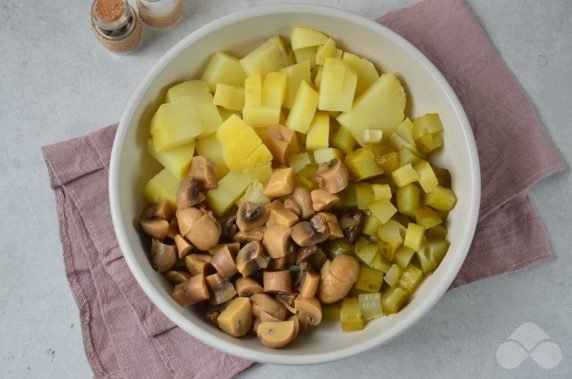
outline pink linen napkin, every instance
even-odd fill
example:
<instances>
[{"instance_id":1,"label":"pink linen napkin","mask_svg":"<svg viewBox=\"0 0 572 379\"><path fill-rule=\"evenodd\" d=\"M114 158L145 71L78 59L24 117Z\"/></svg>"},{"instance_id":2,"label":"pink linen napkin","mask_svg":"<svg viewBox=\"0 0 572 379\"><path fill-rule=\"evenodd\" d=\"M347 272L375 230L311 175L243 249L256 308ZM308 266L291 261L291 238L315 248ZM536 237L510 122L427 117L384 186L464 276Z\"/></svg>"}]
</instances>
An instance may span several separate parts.
<instances>
[{"instance_id":1,"label":"pink linen napkin","mask_svg":"<svg viewBox=\"0 0 572 379\"><path fill-rule=\"evenodd\" d=\"M501 59L474 17L462 0L426 0L414 6L387 14L378 21L399 33L420 49L441 71L452 85L467 112L476 138L481 162L482 180L482 206L475 237L466 261L453 285L458 286L487 277L515 271L552 257L545 229L527 194L527 189L540 179L565 169L565 165L540 123L528 98ZM107 189L110 153L116 129L114 125L80 138L44 147L43 152L49 170L51 186L55 193L66 274L80 311L83 338L87 357L96 378L229 378L248 367L252 363L225 354L202 344L179 329L154 307L134 280L118 247L111 221Z\"/></svg>"}]
</instances>

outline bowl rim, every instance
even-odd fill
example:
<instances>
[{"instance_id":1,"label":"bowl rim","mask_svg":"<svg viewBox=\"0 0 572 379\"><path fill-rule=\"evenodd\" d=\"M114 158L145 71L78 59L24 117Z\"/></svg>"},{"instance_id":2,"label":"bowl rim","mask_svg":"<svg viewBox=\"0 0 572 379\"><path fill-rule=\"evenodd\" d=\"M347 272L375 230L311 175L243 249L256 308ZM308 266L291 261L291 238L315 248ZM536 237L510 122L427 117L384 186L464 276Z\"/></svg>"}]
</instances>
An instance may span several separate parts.
<instances>
[{"instance_id":1,"label":"bowl rim","mask_svg":"<svg viewBox=\"0 0 572 379\"><path fill-rule=\"evenodd\" d=\"M130 270L139 285L152 302L168 318L186 332L200 341L214 348L237 357L257 362L290 365L318 364L337 360L353 356L388 342L401 334L411 327L431 310L450 286L460 269L470 248L476 227L480 203L481 177L476 145L469 121L459 100L450 85L441 73L428 58L408 41L390 29L374 21L342 9L329 6L304 4L281 4L261 6L233 13L215 20L192 32L173 46L157 61L140 82L131 96L121 118L113 144L109 172L109 191L111 215L119 246ZM452 106L462 129L465 142L469 149L469 157L468 166L473 177L473 195L469 200L468 236L461 244L458 254L443 274L443 278L420 304L418 308L385 334L376 336L364 342L335 351L322 353L304 354L281 354L279 350L265 352L252 350L240 344L238 339L236 343L223 340L195 326L179 313L151 283L137 263L128 241L126 226L121 223L118 180L120 176L120 157L130 122L135 110L153 81L166 65L192 43L223 27L250 18L279 13L304 13L324 15L363 25L399 45L415 58L431 75L441 87Z\"/></svg>"}]
</instances>

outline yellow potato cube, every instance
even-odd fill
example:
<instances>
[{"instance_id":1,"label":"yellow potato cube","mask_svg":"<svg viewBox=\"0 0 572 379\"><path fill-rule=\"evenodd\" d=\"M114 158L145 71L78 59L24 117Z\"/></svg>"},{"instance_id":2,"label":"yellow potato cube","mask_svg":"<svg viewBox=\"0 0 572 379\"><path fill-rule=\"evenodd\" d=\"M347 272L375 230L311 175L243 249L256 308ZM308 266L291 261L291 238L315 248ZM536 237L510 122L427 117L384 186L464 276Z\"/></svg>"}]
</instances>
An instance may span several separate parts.
<instances>
[{"instance_id":1,"label":"yellow potato cube","mask_svg":"<svg viewBox=\"0 0 572 379\"><path fill-rule=\"evenodd\" d=\"M407 229L403 245L415 251L418 251L420 247L423 240L425 228L421 226L414 223L409 223Z\"/></svg>"},{"instance_id":2,"label":"yellow potato cube","mask_svg":"<svg viewBox=\"0 0 572 379\"><path fill-rule=\"evenodd\" d=\"M196 142L196 146L197 154L205 157L210 160L214 164L216 168L217 178L219 179L228 173L229 170L224 160L222 148L215 135L210 135L210 136L199 138Z\"/></svg>"},{"instance_id":3,"label":"yellow potato cube","mask_svg":"<svg viewBox=\"0 0 572 379\"><path fill-rule=\"evenodd\" d=\"M383 134L382 130L374 129L366 129L362 130L362 137L361 139L363 143L367 145L374 144L381 142L383 135Z\"/></svg>"},{"instance_id":4,"label":"yellow potato cube","mask_svg":"<svg viewBox=\"0 0 572 379\"><path fill-rule=\"evenodd\" d=\"M294 51L310 47L322 45L328 40L328 37L322 33L316 30L307 28L297 27L292 30L290 38L292 47Z\"/></svg>"},{"instance_id":5,"label":"yellow potato cube","mask_svg":"<svg viewBox=\"0 0 572 379\"><path fill-rule=\"evenodd\" d=\"M179 103L166 103L161 105L153 117L151 123L154 147L156 151L160 151L188 144L194 141L195 138L203 133L204 128L198 114L192 104L185 102Z\"/></svg>"},{"instance_id":6,"label":"yellow potato cube","mask_svg":"<svg viewBox=\"0 0 572 379\"><path fill-rule=\"evenodd\" d=\"M244 87L245 95L244 93L245 103L244 101L245 106L262 106L262 77L259 73L252 76L247 78L244 83Z\"/></svg>"},{"instance_id":7,"label":"yellow potato cube","mask_svg":"<svg viewBox=\"0 0 572 379\"><path fill-rule=\"evenodd\" d=\"M241 111L232 111L219 106L218 109L220 114L223 121L225 121L229 118L234 115L239 116L237 117L242 118Z\"/></svg>"},{"instance_id":8,"label":"yellow potato cube","mask_svg":"<svg viewBox=\"0 0 572 379\"><path fill-rule=\"evenodd\" d=\"M166 168L171 173L178 178L183 178L187 175L195 149L195 142L191 142L190 144L177 147L172 149L164 150L160 152L156 151L151 137L147 142L147 149L151 156L152 156Z\"/></svg>"},{"instance_id":9,"label":"yellow potato cube","mask_svg":"<svg viewBox=\"0 0 572 379\"><path fill-rule=\"evenodd\" d=\"M356 72L357 76L356 97L360 96L366 90L380 77L375 67L371 62L366 59L353 54L348 52L344 52L342 59Z\"/></svg>"},{"instance_id":10,"label":"yellow potato cube","mask_svg":"<svg viewBox=\"0 0 572 379\"><path fill-rule=\"evenodd\" d=\"M347 154L354 150L355 146L356 146L357 142L351 133L346 127L340 126L335 133L332 139L332 145L337 148L343 152Z\"/></svg>"},{"instance_id":11,"label":"yellow potato cube","mask_svg":"<svg viewBox=\"0 0 572 379\"><path fill-rule=\"evenodd\" d=\"M221 116L218 110L218 107L212 103L194 103L195 109L203 125L204 129L200 136L205 136L209 135L214 134L223 121Z\"/></svg>"},{"instance_id":12,"label":"yellow potato cube","mask_svg":"<svg viewBox=\"0 0 572 379\"><path fill-rule=\"evenodd\" d=\"M213 104L223 107L229 110L242 111L245 101L245 91L243 87L239 86L234 86L223 84L217 84L213 100Z\"/></svg>"},{"instance_id":13,"label":"yellow potato cube","mask_svg":"<svg viewBox=\"0 0 572 379\"><path fill-rule=\"evenodd\" d=\"M302 81L300 85L292 107L286 121L286 126L295 131L306 134L314 117L317 108L319 97L318 92L311 87L306 81Z\"/></svg>"},{"instance_id":14,"label":"yellow potato cube","mask_svg":"<svg viewBox=\"0 0 572 379\"><path fill-rule=\"evenodd\" d=\"M206 81L200 80L189 80L175 85L168 89L165 99L168 102L173 103L190 101L196 103L212 103L213 99Z\"/></svg>"},{"instance_id":15,"label":"yellow potato cube","mask_svg":"<svg viewBox=\"0 0 572 379\"><path fill-rule=\"evenodd\" d=\"M288 75L283 71L281 72L274 72L268 73L264 79L262 86L262 104L268 106L281 107L285 99L288 79Z\"/></svg>"},{"instance_id":16,"label":"yellow potato cube","mask_svg":"<svg viewBox=\"0 0 572 379\"><path fill-rule=\"evenodd\" d=\"M172 206L176 207L176 195L180 182L181 181L166 169L165 168L148 181L144 189L144 196L148 203L155 204L162 200L167 200Z\"/></svg>"},{"instance_id":17,"label":"yellow potato cube","mask_svg":"<svg viewBox=\"0 0 572 379\"><path fill-rule=\"evenodd\" d=\"M397 211L397 210L393 205L389 199L381 199L372 203L368 207L372 214L377 217L382 224L387 223L391 218Z\"/></svg>"},{"instance_id":18,"label":"yellow potato cube","mask_svg":"<svg viewBox=\"0 0 572 379\"><path fill-rule=\"evenodd\" d=\"M216 133L217 139L220 144L224 150L224 146L233 142L237 136L245 130L251 127L245 122L237 116L232 116L224 121L222 125L218 129Z\"/></svg>"},{"instance_id":19,"label":"yellow potato cube","mask_svg":"<svg viewBox=\"0 0 572 379\"><path fill-rule=\"evenodd\" d=\"M252 76L258 74L265 76L267 73L277 71L289 65L290 61L289 53L282 38L278 36L271 38L240 60L241 65L248 76Z\"/></svg>"},{"instance_id":20,"label":"yellow potato cube","mask_svg":"<svg viewBox=\"0 0 572 379\"><path fill-rule=\"evenodd\" d=\"M227 144L221 143L223 150L223 157L228 168L232 171L239 171L248 167L253 167L247 162L247 158L262 144L262 141L253 128L249 127L237 135L233 141Z\"/></svg>"},{"instance_id":21,"label":"yellow potato cube","mask_svg":"<svg viewBox=\"0 0 572 379\"><path fill-rule=\"evenodd\" d=\"M301 82L305 81L310 84L311 79L311 75L310 68L311 66L309 61L305 61L300 63L289 66L282 69L281 72L285 72L287 76L287 80L286 97L283 106L290 110L293 104Z\"/></svg>"},{"instance_id":22,"label":"yellow potato cube","mask_svg":"<svg viewBox=\"0 0 572 379\"><path fill-rule=\"evenodd\" d=\"M296 63L302 63L306 61L309 61L310 65L310 69L314 68L316 66L315 57L316 59L317 46L313 46L309 47L297 50L294 50L294 52Z\"/></svg>"},{"instance_id":23,"label":"yellow potato cube","mask_svg":"<svg viewBox=\"0 0 572 379\"><path fill-rule=\"evenodd\" d=\"M314 158L314 162L318 164L327 162L333 159L342 159L343 155L341 151L335 148L324 148L326 149L322 149L314 151L313 158Z\"/></svg>"},{"instance_id":24,"label":"yellow potato cube","mask_svg":"<svg viewBox=\"0 0 572 379\"><path fill-rule=\"evenodd\" d=\"M209 206L217 216L221 216L228 211L241 196L252 181L250 176L240 172L231 171L227 174L218 182L218 186L216 189L212 189L207 192L207 201Z\"/></svg>"},{"instance_id":25,"label":"yellow potato cube","mask_svg":"<svg viewBox=\"0 0 572 379\"><path fill-rule=\"evenodd\" d=\"M323 70L323 66L318 66L312 71L312 75L315 86L318 89L320 89L321 82L322 78Z\"/></svg>"},{"instance_id":26,"label":"yellow potato cube","mask_svg":"<svg viewBox=\"0 0 572 379\"><path fill-rule=\"evenodd\" d=\"M271 162L273 157L269 149L262 143L246 158L245 163L247 167L254 167L258 166L265 165Z\"/></svg>"},{"instance_id":27,"label":"yellow potato cube","mask_svg":"<svg viewBox=\"0 0 572 379\"><path fill-rule=\"evenodd\" d=\"M407 164L392 172L392 178L397 186L401 187L412 183L419 180L418 172L410 165L412 164Z\"/></svg>"},{"instance_id":28,"label":"yellow potato cube","mask_svg":"<svg viewBox=\"0 0 572 379\"><path fill-rule=\"evenodd\" d=\"M377 80L360 96L355 100L351 111L343 113L337 118L338 122L352 133L355 139L360 143L361 133L362 129L378 129L382 130L384 136L390 136L403 120L406 101L406 97L405 92L401 84L395 75L390 73L385 73Z\"/></svg>"},{"instance_id":29,"label":"yellow potato cube","mask_svg":"<svg viewBox=\"0 0 572 379\"><path fill-rule=\"evenodd\" d=\"M357 75L354 70L344 63L343 60L336 58L327 58L324 65L320 85L320 94L318 107L320 110L349 112L352 108L353 101L357 82Z\"/></svg>"},{"instance_id":30,"label":"yellow potato cube","mask_svg":"<svg viewBox=\"0 0 572 379\"><path fill-rule=\"evenodd\" d=\"M317 150L327 148L329 144L329 137L330 121L328 113L324 112L316 112L313 120L307 133L306 140L306 150Z\"/></svg>"},{"instance_id":31,"label":"yellow potato cube","mask_svg":"<svg viewBox=\"0 0 572 379\"><path fill-rule=\"evenodd\" d=\"M421 161L413 166L418 175L418 181L425 193L429 193L433 191L438 185L438 180L430 164L426 161Z\"/></svg>"},{"instance_id":32,"label":"yellow potato cube","mask_svg":"<svg viewBox=\"0 0 572 379\"><path fill-rule=\"evenodd\" d=\"M243 118L245 122L252 126L257 128L262 127L268 127L280 123L280 116L281 108L278 106L245 106L243 110Z\"/></svg>"},{"instance_id":33,"label":"yellow potato cube","mask_svg":"<svg viewBox=\"0 0 572 379\"><path fill-rule=\"evenodd\" d=\"M425 204L430 207L437 210L447 212L451 210L455 205L457 200L455 195L451 189L446 188L438 186L429 193L425 195Z\"/></svg>"},{"instance_id":34,"label":"yellow potato cube","mask_svg":"<svg viewBox=\"0 0 572 379\"><path fill-rule=\"evenodd\" d=\"M316 56L316 65L324 65L326 58L336 58L337 52L335 41L333 39L329 38L326 42L317 49Z\"/></svg>"},{"instance_id":35,"label":"yellow potato cube","mask_svg":"<svg viewBox=\"0 0 572 379\"><path fill-rule=\"evenodd\" d=\"M374 198L374 200L378 200L386 198L387 199L391 199L392 197L391 187L387 184L372 184L371 186Z\"/></svg>"},{"instance_id":36,"label":"yellow potato cube","mask_svg":"<svg viewBox=\"0 0 572 379\"><path fill-rule=\"evenodd\" d=\"M270 178L272 174L272 167L270 163L269 164L253 167L247 168L241 171L250 177L253 181L258 180L262 185L266 185Z\"/></svg>"},{"instance_id":37,"label":"yellow potato cube","mask_svg":"<svg viewBox=\"0 0 572 379\"><path fill-rule=\"evenodd\" d=\"M201 79L207 82L209 87L210 91L214 92L217 84L224 84L238 86L242 86L247 76L239 60L233 56L220 52L216 52L212 56L207 66L203 72Z\"/></svg>"},{"instance_id":38,"label":"yellow potato cube","mask_svg":"<svg viewBox=\"0 0 572 379\"><path fill-rule=\"evenodd\" d=\"M305 153L299 153L293 154L288 157L288 163L289 165L292 169L294 173L298 173L303 170L306 166L312 163L312 161L308 153L304 152Z\"/></svg>"}]
</instances>

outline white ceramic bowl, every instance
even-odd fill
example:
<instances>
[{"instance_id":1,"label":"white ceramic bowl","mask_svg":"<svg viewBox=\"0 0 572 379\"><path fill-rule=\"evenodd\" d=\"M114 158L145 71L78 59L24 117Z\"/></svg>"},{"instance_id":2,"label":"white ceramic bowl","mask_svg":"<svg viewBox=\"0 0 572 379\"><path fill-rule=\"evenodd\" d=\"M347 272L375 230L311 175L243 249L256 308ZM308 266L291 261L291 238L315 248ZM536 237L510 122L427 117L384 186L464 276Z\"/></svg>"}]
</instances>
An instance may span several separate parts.
<instances>
[{"instance_id":1,"label":"white ceramic bowl","mask_svg":"<svg viewBox=\"0 0 572 379\"><path fill-rule=\"evenodd\" d=\"M281 364L310 364L331 361L351 356L385 343L410 327L431 309L449 287L461 267L470 246L476 225L480 195L480 174L475 142L466 116L454 92L440 73L418 50L397 34L374 22L344 11L328 7L304 5L274 5L244 11L217 20L192 33L167 52L143 79L130 100L121 120L113 148L110 173L110 201L115 231L126 261L139 284L154 304L170 319L188 333L212 347L249 360ZM293 344L282 350L275 350L264 347L257 339L234 339L202 320L192 309L184 309L170 298L169 286L163 276L151 268L135 221L144 206L142 195L143 185L158 168L145 153L149 119L163 98L166 87L184 79L195 78L214 51L221 50L241 56L266 39L276 34L288 36L293 26L305 26L315 28L332 36L342 48L370 59L383 71L398 73L406 87L411 115L416 116L429 112L438 112L445 127L445 149L435 158L438 163L450 169L458 202L449 219L450 250L437 270L425 280L408 305L397 314L370 322L362 332L343 333L337 323L322 325L299 337Z\"/></svg>"}]
</instances>

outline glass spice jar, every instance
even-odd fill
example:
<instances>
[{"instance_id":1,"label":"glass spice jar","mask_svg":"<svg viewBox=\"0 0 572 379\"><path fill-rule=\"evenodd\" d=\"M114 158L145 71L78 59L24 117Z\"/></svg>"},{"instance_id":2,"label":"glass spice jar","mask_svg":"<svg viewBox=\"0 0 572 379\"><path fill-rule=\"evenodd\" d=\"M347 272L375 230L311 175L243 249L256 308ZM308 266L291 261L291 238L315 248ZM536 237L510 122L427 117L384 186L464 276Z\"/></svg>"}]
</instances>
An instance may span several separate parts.
<instances>
[{"instance_id":1,"label":"glass spice jar","mask_svg":"<svg viewBox=\"0 0 572 379\"><path fill-rule=\"evenodd\" d=\"M97 39L102 45L113 53L122 54L128 53L136 49L139 45L141 41L142 29L141 22L137 13L127 0L94 0L91 9L91 18L92 28Z\"/></svg>"},{"instance_id":2,"label":"glass spice jar","mask_svg":"<svg viewBox=\"0 0 572 379\"><path fill-rule=\"evenodd\" d=\"M168 27L178 22L182 15L182 8L183 0L137 0L139 13L143 22L152 27L159 28Z\"/></svg>"}]
</instances>

